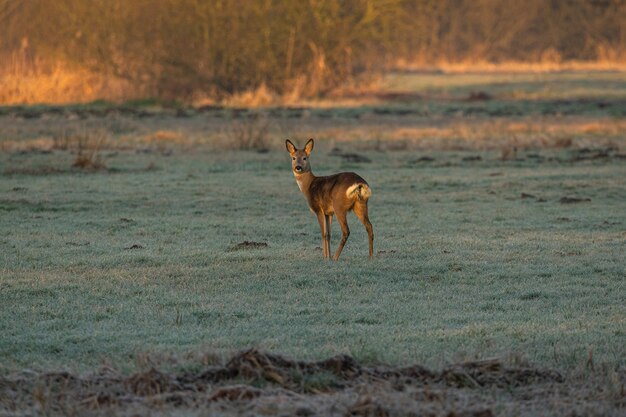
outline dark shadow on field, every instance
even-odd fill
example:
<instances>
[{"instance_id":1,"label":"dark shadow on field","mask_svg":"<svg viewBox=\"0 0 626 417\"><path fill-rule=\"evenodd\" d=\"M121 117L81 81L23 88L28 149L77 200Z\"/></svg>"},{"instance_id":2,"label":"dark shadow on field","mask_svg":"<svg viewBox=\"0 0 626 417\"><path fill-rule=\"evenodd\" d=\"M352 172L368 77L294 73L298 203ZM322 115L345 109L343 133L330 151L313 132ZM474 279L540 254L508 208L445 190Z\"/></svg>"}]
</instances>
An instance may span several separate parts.
<instances>
[{"instance_id":1,"label":"dark shadow on field","mask_svg":"<svg viewBox=\"0 0 626 417\"><path fill-rule=\"evenodd\" d=\"M117 104L69 106L0 106L0 117L15 121L44 121L48 124L63 121L75 124L97 124L99 120L110 120L113 133L128 133L140 130L136 122L143 122L165 118L182 121L199 116L225 121L246 120L259 116L269 119L299 120L314 119L360 119L368 113L379 116L399 116L428 117L436 114L447 115L521 116L531 114L554 115L577 115L596 114L626 115L626 99L620 98L585 96L569 98L516 98L511 92L522 91L529 85L522 83L507 84L502 90L492 84L476 85L426 95L391 91L360 93L356 95L346 94L340 98L363 100L363 104L343 105L335 107L297 106L272 106L256 108L238 108L218 106L203 106L155 107L147 108Z\"/></svg>"},{"instance_id":2,"label":"dark shadow on field","mask_svg":"<svg viewBox=\"0 0 626 417\"><path fill-rule=\"evenodd\" d=\"M125 169L115 168L97 167L93 169L88 168L84 169L73 167L60 168L53 166L19 167L12 167L6 169L0 174L6 176L45 176L60 175L83 174L106 174L129 173L137 173L154 171L159 169L154 164L150 164L143 168L123 168Z\"/></svg>"}]
</instances>

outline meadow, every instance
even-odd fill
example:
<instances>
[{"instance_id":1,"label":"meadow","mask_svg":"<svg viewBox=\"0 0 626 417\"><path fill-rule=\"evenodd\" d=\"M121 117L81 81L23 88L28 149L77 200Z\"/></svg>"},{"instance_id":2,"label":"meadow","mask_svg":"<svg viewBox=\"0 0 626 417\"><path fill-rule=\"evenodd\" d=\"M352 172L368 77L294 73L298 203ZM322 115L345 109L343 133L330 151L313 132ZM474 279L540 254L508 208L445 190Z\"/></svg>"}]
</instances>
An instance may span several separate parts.
<instances>
[{"instance_id":1,"label":"meadow","mask_svg":"<svg viewBox=\"0 0 626 417\"><path fill-rule=\"evenodd\" d=\"M0 391L14 402L0 400L0 414L13 415L25 410L64 413L55 387L38 395L33 389L58 369L73 375L138 375L154 366L166 375L234 363L227 358L248 347L310 362L345 354L367 369L417 364L439 370L457 364L478 364L490 370L523 369L556 370L566 380L533 378L531 382L485 383L471 371L460 373L478 384L432 382L433 389L450 394L427 399L420 384L402 392L380 374L340 390L342 374L327 369L292 388L292 373L237 374L237 401L223 413L278 414L286 408L265 409L272 398L291 398L276 386L312 396L291 399L314 414L401 415L389 402L422 401L435 416L461 409L499 414L560 414L563 410L601 415L624 413L626 372L626 144L624 126L626 82L622 74L569 76L548 97L535 98L544 88L525 75L524 98L510 93L521 89L506 76L488 75L480 82L449 77L445 89L424 91L418 74L399 94L398 78L387 80L388 96L360 97L365 103L291 108L169 108L146 103L1 108L0 121ZM353 170L367 179L373 191L369 211L375 234L375 257L367 261L367 236L361 224L350 214L351 235L339 262L322 260L320 231L293 179L283 141L288 137L301 146L310 135L318 139L311 160L316 175ZM84 148L93 150L98 163L85 168L71 167ZM248 360L264 371L282 361L260 354ZM168 384L134 394L149 399L176 390ZM120 400L103 403L129 414L135 409ZM105 412L77 400L74 410ZM157 411L165 413L173 404L161 397ZM155 401L130 405L155 412ZM335 223L331 242L334 250L341 234ZM483 91L490 97L470 100L472 91ZM329 401L338 404L336 410L322 408ZM245 398L260 401L244 408Z\"/></svg>"}]
</instances>

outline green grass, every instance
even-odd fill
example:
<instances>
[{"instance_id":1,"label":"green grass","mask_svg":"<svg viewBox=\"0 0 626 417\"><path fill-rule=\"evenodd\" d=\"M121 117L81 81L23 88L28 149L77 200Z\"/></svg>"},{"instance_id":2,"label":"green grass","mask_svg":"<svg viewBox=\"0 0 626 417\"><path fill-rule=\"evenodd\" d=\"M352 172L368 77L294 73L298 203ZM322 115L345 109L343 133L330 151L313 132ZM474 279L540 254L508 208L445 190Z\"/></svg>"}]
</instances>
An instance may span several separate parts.
<instances>
[{"instance_id":1,"label":"green grass","mask_svg":"<svg viewBox=\"0 0 626 417\"><path fill-rule=\"evenodd\" d=\"M70 154L0 154L0 239L0 356L5 369L64 367L87 369L108 360L132 368L138 354L149 352L229 351L254 346L302 358L318 358L346 352L366 361L417 362L433 366L464 358L517 355L539 364L567 369L584 366L591 349L595 361L612 367L626 365L626 192L624 186L626 166L622 160L571 163L526 161L499 162L494 154L483 153L483 161L464 162L460 153L431 153L434 163L410 163L417 153L368 153L372 164L350 165L326 154L322 145L313 155L313 169L318 175L354 169L369 181L374 193L370 203L370 217L374 226L376 258L367 262L367 234L353 215L348 216L352 233L339 262L323 261L318 227L294 181L286 153L206 152L168 156L120 153L106 161L112 171L86 174L71 171L50 175L36 175L41 166L70 167ZM233 251L234 245L245 240L268 243L266 248ZM591 202L559 204L562 196L590 198ZM6 175L13 169L26 167L29 174ZM335 249L340 235L335 223L332 244ZM523 191L547 201L519 197Z\"/></svg>"}]
</instances>

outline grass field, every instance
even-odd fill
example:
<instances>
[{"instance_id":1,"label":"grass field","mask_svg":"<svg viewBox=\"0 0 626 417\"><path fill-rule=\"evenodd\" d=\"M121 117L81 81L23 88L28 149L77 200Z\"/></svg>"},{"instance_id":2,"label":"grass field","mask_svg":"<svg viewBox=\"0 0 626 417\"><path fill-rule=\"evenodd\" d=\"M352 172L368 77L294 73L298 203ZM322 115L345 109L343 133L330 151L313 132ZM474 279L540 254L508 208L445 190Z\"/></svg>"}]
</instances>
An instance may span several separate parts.
<instances>
[{"instance_id":1,"label":"grass field","mask_svg":"<svg viewBox=\"0 0 626 417\"><path fill-rule=\"evenodd\" d=\"M551 392L531 405L513 385L486 385L470 397L458 386L432 410L435 416L471 404L489 404L494 414L536 414L544 400L549 415L566 409L600 415L624 413L626 372L626 165L621 101L601 108L583 101L574 115L545 115L539 121L533 111L547 104L527 102L521 115L461 114L444 110L457 106L468 108L523 106L495 99L486 103L446 102L388 105L389 110L424 106L445 109L439 114L376 113L377 107L311 109L308 118L281 118L269 131L268 152L230 150L223 144L233 137L223 116L158 114L152 117L92 115L77 121L72 110L29 118L19 114L33 109L5 109L0 132L5 151L0 156L0 393L28 392L31 400L21 405L0 400L0 412L10 416L24 410L60 412L29 390L10 388L28 379L29 388L44 381L14 377L27 367L38 374L63 368L82 376L104 365L124 375L154 367L175 372L201 369L208 364L223 363L232 352L251 347L311 361L346 353L365 366L420 364L438 370L455 363L497 358L503 366L558 370L571 384L546 391L540 381L533 392ZM306 136L297 131L300 121L307 133L321 134L311 160L317 175L354 170L367 179L373 190L369 214L375 230L375 259L367 261L367 235L353 214L348 219L352 233L339 262L323 261L318 226L296 185L282 143L285 134L302 144ZM76 153L60 148L52 132L64 128L109 129L107 142L100 151L105 168L90 172L71 167ZM372 403L360 398L375 379L368 379L356 388L332 391L339 409L325 414L341 414L345 403L369 412L403 413L384 405L402 395L387 386ZM309 377L322 392L338 379L326 371ZM409 132L401 146L387 146L400 128ZM265 375L260 387L289 386ZM250 413L274 415L264 409L261 399ZM490 125L498 140L477 132ZM517 133L506 127L520 123L530 128ZM340 233L335 224L331 245L336 248ZM321 412L315 396L307 407ZM439 140L451 146L426 146ZM365 131L363 141L352 137ZM265 402L281 396L273 392ZM373 125L378 133L366 136ZM504 151L515 146L513 157Z\"/></svg>"},{"instance_id":2,"label":"grass field","mask_svg":"<svg viewBox=\"0 0 626 417\"><path fill-rule=\"evenodd\" d=\"M617 71L563 71L565 72L529 73L464 73L452 74L438 73L417 75L410 72L393 74L384 79L382 84L385 89L395 91L403 91L441 97L460 98L466 97L473 91L484 91L500 99L562 100L587 98L585 99L597 98L601 99L624 98L624 73Z\"/></svg>"}]
</instances>

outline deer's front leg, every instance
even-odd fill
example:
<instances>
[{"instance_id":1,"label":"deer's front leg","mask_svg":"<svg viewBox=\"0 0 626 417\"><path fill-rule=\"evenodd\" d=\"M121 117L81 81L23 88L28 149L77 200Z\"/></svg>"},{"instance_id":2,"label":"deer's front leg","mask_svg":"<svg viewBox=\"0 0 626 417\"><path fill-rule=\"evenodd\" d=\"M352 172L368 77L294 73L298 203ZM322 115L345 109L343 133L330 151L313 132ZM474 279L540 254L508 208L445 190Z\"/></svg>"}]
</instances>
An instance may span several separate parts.
<instances>
[{"instance_id":1,"label":"deer's front leg","mask_svg":"<svg viewBox=\"0 0 626 417\"><path fill-rule=\"evenodd\" d=\"M324 215L321 211L316 213L318 220L320 228L322 240L323 257L325 258L329 258L330 257L330 253L328 249L326 244L327 238L327 232L325 215Z\"/></svg>"},{"instance_id":2,"label":"deer's front leg","mask_svg":"<svg viewBox=\"0 0 626 417\"><path fill-rule=\"evenodd\" d=\"M326 240L326 249L327 257L329 257L330 259L331 253L331 233L332 219L332 215L325 215L326 237L325 242Z\"/></svg>"}]
</instances>

